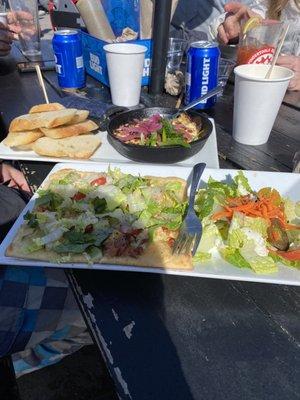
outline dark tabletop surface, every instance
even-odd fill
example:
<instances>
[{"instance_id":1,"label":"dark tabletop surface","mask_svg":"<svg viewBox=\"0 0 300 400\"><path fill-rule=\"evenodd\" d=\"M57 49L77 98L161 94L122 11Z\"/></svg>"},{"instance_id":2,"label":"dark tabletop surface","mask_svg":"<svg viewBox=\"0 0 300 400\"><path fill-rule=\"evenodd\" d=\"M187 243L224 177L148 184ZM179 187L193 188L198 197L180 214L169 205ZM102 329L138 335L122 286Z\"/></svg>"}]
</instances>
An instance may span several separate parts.
<instances>
[{"instance_id":1,"label":"dark tabletop surface","mask_svg":"<svg viewBox=\"0 0 300 400\"><path fill-rule=\"evenodd\" d=\"M95 341L102 352L115 383L120 398L141 400L172 399L222 399L234 400L283 399L289 400L300 399L300 361L299 357L300 337L299 311L300 307L300 291L298 287L172 276L133 273L73 270L67 274ZM300 93L291 93L286 96L279 112L268 143L260 146L247 146L236 143L231 137L233 102L233 84L228 84L224 95L208 113L216 121L220 167L274 171L292 171L294 153L299 149ZM13 58L0 60L0 110L2 114L2 127L6 128L13 117L27 112L31 105L44 102L34 73L19 74L15 69ZM38 186L52 167L52 163L20 162L34 188ZM107 90L99 83L89 78L87 94L104 102L109 99ZM45 73L49 98L53 101L60 100L53 71ZM173 102L168 98L158 98L157 102ZM145 102L153 101L144 94ZM15 49L14 57L20 57Z\"/></svg>"}]
</instances>

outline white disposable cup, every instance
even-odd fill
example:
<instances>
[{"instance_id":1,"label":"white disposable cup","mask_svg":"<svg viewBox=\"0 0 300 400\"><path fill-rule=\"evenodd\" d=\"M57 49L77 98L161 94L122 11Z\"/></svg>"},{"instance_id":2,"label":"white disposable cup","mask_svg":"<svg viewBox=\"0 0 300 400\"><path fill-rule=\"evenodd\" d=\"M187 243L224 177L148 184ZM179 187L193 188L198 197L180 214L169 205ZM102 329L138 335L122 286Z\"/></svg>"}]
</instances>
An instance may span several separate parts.
<instances>
[{"instance_id":1,"label":"white disposable cup","mask_svg":"<svg viewBox=\"0 0 300 400\"><path fill-rule=\"evenodd\" d=\"M145 53L147 48L144 46L126 43L117 43L113 44L110 44L103 46L106 53L106 57L109 79L112 101L114 105L129 107L138 105L139 103L141 88L141 83L143 72Z\"/></svg>"},{"instance_id":2,"label":"white disposable cup","mask_svg":"<svg viewBox=\"0 0 300 400\"><path fill-rule=\"evenodd\" d=\"M250 145L260 145L267 142L281 104L290 80L294 75L292 71L285 67L275 66L272 72L270 80L264 78L271 65L251 64L239 65L234 69L235 77L234 100L233 127L233 138L240 143Z\"/></svg>"}]
</instances>

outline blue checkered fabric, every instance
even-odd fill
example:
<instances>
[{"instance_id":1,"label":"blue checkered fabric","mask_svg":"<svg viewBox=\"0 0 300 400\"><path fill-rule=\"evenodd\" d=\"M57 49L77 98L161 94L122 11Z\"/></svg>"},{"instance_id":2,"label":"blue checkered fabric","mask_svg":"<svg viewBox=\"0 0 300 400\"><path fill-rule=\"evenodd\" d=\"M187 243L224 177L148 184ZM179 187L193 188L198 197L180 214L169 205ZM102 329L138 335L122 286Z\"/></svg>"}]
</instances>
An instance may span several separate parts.
<instances>
[{"instance_id":1,"label":"blue checkered fabric","mask_svg":"<svg viewBox=\"0 0 300 400\"><path fill-rule=\"evenodd\" d=\"M77 350L86 344L90 344L91 340L63 270L57 269L22 267L1 267L0 272L0 357L13 353L14 366L17 376L57 362L63 357Z\"/></svg>"}]
</instances>

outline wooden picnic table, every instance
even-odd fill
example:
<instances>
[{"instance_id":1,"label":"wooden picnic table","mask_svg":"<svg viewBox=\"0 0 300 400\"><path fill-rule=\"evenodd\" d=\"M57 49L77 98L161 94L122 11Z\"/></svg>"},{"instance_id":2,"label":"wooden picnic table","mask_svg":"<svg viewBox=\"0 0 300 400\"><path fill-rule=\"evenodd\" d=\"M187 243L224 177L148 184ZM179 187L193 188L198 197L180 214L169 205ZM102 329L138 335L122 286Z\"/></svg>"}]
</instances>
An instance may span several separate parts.
<instances>
[{"instance_id":1,"label":"wooden picnic table","mask_svg":"<svg viewBox=\"0 0 300 400\"><path fill-rule=\"evenodd\" d=\"M70 270L66 272L95 343L101 351L115 383L117 392L121 399L145 400L187 400L191 399L254 400L293 400L300 399L300 361L299 356L300 334L299 312L300 308L300 291L297 287L141 273L82 270ZM260 146L247 146L236 143L232 138L233 84L229 82L224 95L207 114L216 119L219 158L221 168L231 168L272 171L292 171L294 154L300 147L300 93L288 93L281 107L268 143ZM20 55L15 48L12 59L0 60L0 108L2 119L2 127L7 127L13 117L27 112L31 105L44 102L34 73L19 74L16 70L14 58L20 59ZM52 167L52 163L31 162L19 160L34 190L41 183ZM51 101L60 101L59 92L54 89L54 72L46 72L47 90ZM98 95L107 96L107 91L96 81L88 79L89 87L94 86Z\"/></svg>"}]
</instances>

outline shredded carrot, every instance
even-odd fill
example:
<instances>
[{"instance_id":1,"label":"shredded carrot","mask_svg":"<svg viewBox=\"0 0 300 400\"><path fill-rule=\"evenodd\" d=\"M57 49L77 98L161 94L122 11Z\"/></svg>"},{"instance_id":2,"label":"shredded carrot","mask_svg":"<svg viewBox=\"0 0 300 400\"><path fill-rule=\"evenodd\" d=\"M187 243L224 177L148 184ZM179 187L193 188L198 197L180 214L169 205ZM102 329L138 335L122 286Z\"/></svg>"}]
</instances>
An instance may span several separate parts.
<instances>
[{"instance_id":1,"label":"shredded carrot","mask_svg":"<svg viewBox=\"0 0 300 400\"><path fill-rule=\"evenodd\" d=\"M253 217L260 217L268 221L269 225L271 223L271 219L276 218L278 219L285 229L300 229L300 227L295 225L289 224L287 220L284 212L284 208L283 204L278 202L279 198L276 192L272 193L268 196L260 195L256 201L252 200L249 195L232 198L228 198L225 205L224 205L222 210L212 215L212 219L215 221L226 218L230 220L233 216L233 213L237 211L242 213L245 215Z\"/></svg>"}]
</instances>

